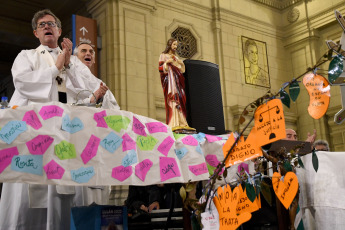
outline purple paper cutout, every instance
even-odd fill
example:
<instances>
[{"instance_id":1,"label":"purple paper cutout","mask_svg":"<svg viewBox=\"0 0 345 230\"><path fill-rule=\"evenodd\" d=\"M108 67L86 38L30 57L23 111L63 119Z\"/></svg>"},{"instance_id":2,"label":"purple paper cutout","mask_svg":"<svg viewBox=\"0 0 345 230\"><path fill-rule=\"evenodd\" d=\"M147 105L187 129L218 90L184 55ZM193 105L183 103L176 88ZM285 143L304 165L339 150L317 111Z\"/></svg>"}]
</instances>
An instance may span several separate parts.
<instances>
[{"instance_id":1,"label":"purple paper cutout","mask_svg":"<svg viewBox=\"0 0 345 230\"><path fill-rule=\"evenodd\" d=\"M31 154L36 155L43 155L52 143L53 143L54 139L51 137L47 135L38 135L33 139L27 142L26 143L28 149Z\"/></svg>"},{"instance_id":2,"label":"purple paper cutout","mask_svg":"<svg viewBox=\"0 0 345 230\"><path fill-rule=\"evenodd\" d=\"M222 140L222 137L215 136L211 135L205 134L205 136L208 142L211 143L217 141Z\"/></svg>"},{"instance_id":3,"label":"purple paper cutout","mask_svg":"<svg viewBox=\"0 0 345 230\"><path fill-rule=\"evenodd\" d=\"M127 178L131 176L132 172L132 166L129 166L125 167L121 165L121 166L116 167L112 169L112 177L122 182L127 179Z\"/></svg>"},{"instance_id":4,"label":"purple paper cutout","mask_svg":"<svg viewBox=\"0 0 345 230\"><path fill-rule=\"evenodd\" d=\"M136 150L136 143L126 132L122 137L123 141L122 142L122 150L123 152L128 150L132 150L132 149Z\"/></svg>"},{"instance_id":5,"label":"purple paper cutout","mask_svg":"<svg viewBox=\"0 0 345 230\"><path fill-rule=\"evenodd\" d=\"M60 107L55 105L50 105L48 106L42 106L42 107L39 112L39 113L43 120L46 120L56 116L62 117L62 115L64 110Z\"/></svg>"},{"instance_id":6,"label":"purple paper cutout","mask_svg":"<svg viewBox=\"0 0 345 230\"><path fill-rule=\"evenodd\" d=\"M87 164L92 158L96 156L101 139L93 135L91 135L91 136L81 155L82 161L83 159L84 164Z\"/></svg>"},{"instance_id":7,"label":"purple paper cutout","mask_svg":"<svg viewBox=\"0 0 345 230\"><path fill-rule=\"evenodd\" d=\"M2 173L11 163L13 156L18 155L19 155L19 153L17 147L13 147L9 148L0 150L0 173Z\"/></svg>"},{"instance_id":8,"label":"purple paper cutout","mask_svg":"<svg viewBox=\"0 0 345 230\"><path fill-rule=\"evenodd\" d=\"M187 136L182 139L182 142L186 145L197 146L199 143L198 142L193 136L189 135Z\"/></svg>"},{"instance_id":9,"label":"purple paper cutout","mask_svg":"<svg viewBox=\"0 0 345 230\"><path fill-rule=\"evenodd\" d=\"M178 165L175 159L176 158L164 157L160 157L160 174L161 182L165 181L172 178L181 176L180 171L178 167Z\"/></svg>"},{"instance_id":10,"label":"purple paper cutout","mask_svg":"<svg viewBox=\"0 0 345 230\"><path fill-rule=\"evenodd\" d=\"M42 125L37 115L34 110L31 110L26 112L23 118L23 122L24 120L28 126L29 125L36 130L40 129L42 126Z\"/></svg>"},{"instance_id":11,"label":"purple paper cutout","mask_svg":"<svg viewBox=\"0 0 345 230\"><path fill-rule=\"evenodd\" d=\"M167 156L168 154L168 153L173 145L175 141L174 140L174 139L169 136L168 137L164 139L162 143L158 146L157 150L163 154L163 155Z\"/></svg>"},{"instance_id":12,"label":"purple paper cutout","mask_svg":"<svg viewBox=\"0 0 345 230\"><path fill-rule=\"evenodd\" d=\"M195 175L197 176L205 173L208 173L208 169L206 163L200 163L202 164L194 165L189 165L188 167L191 172Z\"/></svg>"},{"instance_id":13,"label":"purple paper cutout","mask_svg":"<svg viewBox=\"0 0 345 230\"><path fill-rule=\"evenodd\" d=\"M98 127L108 128L108 126L104 119L105 116L107 116L106 111L104 110L100 112L94 114L94 120L95 120L97 124L97 128Z\"/></svg>"},{"instance_id":14,"label":"purple paper cutout","mask_svg":"<svg viewBox=\"0 0 345 230\"><path fill-rule=\"evenodd\" d=\"M242 163L238 165L238 172L240 173L243 168L248 174L249 172L249 168L248 164L244 163Z\"/></svg>"},{"instance_id":15,"label":"purple paper cutout","mask_svg":"<svg viewBox=\"0 0 345 230\"><path fill-rule=\"evenodd\" d=\"M61 179L64 174L65 170L64 168L53 160L50 161L50 162L43 167L46 173L48 179Z\"/></svg>"},{"instance_id":16,"label":"purple paper cutout","mask_svg":"<svg viewBox=\"0 0 345 230\"><path fill-rule=\"evenodd\" d=\"M135 175L144 182L148 171L149 171L153 164L152 160L146 159L136 165L135 168Z\"/></svg>"},{"instance_id":17,"label":"purple paper cutout","mask_svg":"<svg viewBox=\"0 0 345 230\"><path fill-rule=\"evenodd\" d=\"M146 123L146 126L150 134L154 133L161 132L167 133L167 126L164 124L160 122L149 122L151 123Z\"/></svg>"},{"instance_id":18,"label":"purple paper cutout","mask_svg":"<svg viewBox=\"0 0 345 230\"><path fill-rule=\"evenodd\" d=\"M132 129L134 132L135 133L142 136L147 136L146 132L145 131L145 127L137 118L133 116L133 124Z\"/></svg>"},{"instance_id":19,"label":"purple paper cutout","mask_svg":"<svg viewBox=\"0 0 345 230\"><path fill-rule=\"evenodd\" d=\"M205 157L205 158L208 164L214 167L217 167L219 163L218 159L217 159L216 155L212 154L210 154Z\"/></svg>"}]
</instances>

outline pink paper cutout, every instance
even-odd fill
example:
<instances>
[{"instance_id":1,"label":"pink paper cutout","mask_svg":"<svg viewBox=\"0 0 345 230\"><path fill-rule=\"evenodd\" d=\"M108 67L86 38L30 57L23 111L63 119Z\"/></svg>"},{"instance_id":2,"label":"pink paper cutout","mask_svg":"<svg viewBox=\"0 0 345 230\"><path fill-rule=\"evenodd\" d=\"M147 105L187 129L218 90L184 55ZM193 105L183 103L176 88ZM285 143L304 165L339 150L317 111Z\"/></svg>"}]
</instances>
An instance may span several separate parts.
<instances>
[{"instance_id":1,"label":"pink paper cutout","mask_svg":"<svg viewBox=\"0 0 345 230\"><path fill-rule=\"evenodd\" d=\"M97 113L95 113L93 119L94 117L94 119L97 123L97 127L109 128L108 127L108 126L104 119L105 115L106 117L107 115L105 110L102 111Z\"/></svg>"},{"instance_id":2,"label":"pink paper cutout","mask_svg":"<svg viewBox=\"0 0 345 230\"><path fill-rule=\"evenodd\" d=\"M145 131L145 127L137 118L133 116L133 123L132 130L137 134L143 136L147 136L147 135Z\"/></svg>"},{"instance_id":3,"label":"pink paper cutout","mask_svg":"<svg viewBox=\"0 0 345 230\"><path fill-rule=\"evenodd\" d=\"M91 135L91 136L81 155L82 161L83 159L84 164L87 164L92 158L96 156L101 139L93 135Z\"/></svg>"},{"instance_id":4,"label":"pink paper cutout","mask_svg":"<svg viewBox=\"0 0 345 230\"><path fill-rule=\"evenodd\" d=\"M249 168L248 164L244 163L242 163L238 165L238 171L240 174L242 167L248 174L249 172Z\"/></svg>"},{"instance_id":5,"label":"pink paper cutout","mask_svg":"<svg viewBox=\"0 0 345 230\"><path fill-rule=\"evenodd\" d=\"M112 169L112 177L122 182L127 179L127 178L131 176L132 172L132 166L129 166L125 167L121 165L121 166L116 167Z\"/></svg>"},{"instance_id":6,"label":"pink paper cutout","mask_svg":"<svg viewBox=\"0 0 345 230\"><path fill-rule=\"evenodd\" d=\"M1 173L5 170L8 165L10 165L12 160L13 156L18 155L19 155L19 153L17 147L13 147L9 148L0 150L0 173Z\"/></svg>"},{"instance_id":7,"label":"pink paper cutout","mask_svg":"<svg viewBox=\"0 0 345 230\"><path fill-rule=\"evenodd\" d=\"M178 177L181 176L180 171L179 169L176 161L175 158L165 157L160 157L160 174L161 182L162 182L174 177Z\"/></svg>"},{"instance_id":8,"label":"pink paper cutout","mask_svg":"<svg viewBox=\"0 0 345 230\"><path fill-rule=\"evenodd\" d=\"M195 175L197 176L205 173L208 173L208 169L206 165L206 163L200 163L202 164L194 165L189 165L188 167L191 172Z\"/></svg>"},{"instance_id":9,"label":"pink paper cutout","mask_svg":"<svg viewBox=\"0 0 345 230\"><path fill-rule=\"evenodd\" d=\"M146 126L150 134L154 133L161 132L167 133L167 126L160 122L149 122L151 123L146 123Z\"/></svg>"},{"instance_id":10,"label":"pink paper cutout","mask_svg":"<svg viewBox=\"0 0 345 230\"><path fill-rule=\"evenodd\" d=\"M42 120L46 120L53 117L57 116L62 117L63 111L64 111L61 107L54 105L50 105L48 106L42 106L41 110L39 112L40 116L44 119Z\"/></svg>"},{"instance_id":11,"label":"pink paper cutout","mask_svg":"<svg viewBox=\"0 0 345 230\"><path fill-rule=\"evenodd\" d=\"M47 135L38 135L33 139L27 142L26 143L28 149L31 154L36 155L43 155L52 143L53 143L54 139L51 137Z\"/></svg>"},{"instance_id":12,"label":"pink paper cutout","mask_svg":"<svg viewBox=\"0 0 345 230\"><path fill-rule=\"evenodd\" d=\"M129 150L136 149L136 142L134 141L133 140L126 132L122 137L123 141L122 142L122 150L123 152Z\"/></svg>"},{"instance_id":13,"label":"pink paper cutout","mask_svg":"<svg viewBox=\"0 0 345 230\"><path fill-rule=\"evenodd\" d=\"M169 136L168 137L164 139L162 143L161 143L157 149L160 152L167 157L168 153L173 145L175 141L174 140L174 139Z\"/></svg>"},{"instance_id":14,"label":"pink paper cutout","mask_svg":"<svg viewBox=\"0 0 345 230\"><path fill-rule=\"evenodd\" d=\"M53 160L50 161L50 162L43 167L46 173L48 179L61 179L64 174L65 170L64 168Z\"/></svg>"},{"instance_id":15,"label":"pink paper cutout","mask_svg":"<svg viewBox=\"0 0 345 230\"><path fill-rule=\"evenodd\" d=\"M210 154L205 157L205 158L208 164L214 167L217 167L219 163L218 159L217 159L216 155L212 154Z\"/></svg>"},{"instance_id":16,"label":"pink paper cutout","mask_svg":"<svg viewBox=\"0 0 345 230\"><path fill-rule=\"evenodd\" d=\"M29 125L35 129L36 130L40 129L42 126L42 125L37 115L34 110L31 110L26 112L23 118L23 122L24 120L28 126Z\"/></svg>"},{"instance_id":17,"label":"pink paper cutout","mask_svg":"<svg viewBox=\"0 0 345 230\"><path fill-rule=\"evenodd\" d=\"M149 171L153 164L152 160L146 159L144 160L135 166L135 175L144 182L148 171Z\"/></svg>"},{"instance_id":18,"label":"pink paper cutout","mask_svg":"<svg viewBox=\"0 0 345 230\"><path fill-rule=\"evenodd\" d=\"M211 143L217 141L222 140L222 137L215 136L211 135L205 134L205 136L208 142Z\"/></svg>"},{"instance_id":19,"label":"pink paper cutout","mask_svg":"<svg viewBox=\"0 0 345 230\"><path fill-rule=\"evenodd\" d=\"M198 142L193 136L189 135L185 137L182 139L182 141L185 145L198 146L199 143Z\"/></svg>"}]
</instances>

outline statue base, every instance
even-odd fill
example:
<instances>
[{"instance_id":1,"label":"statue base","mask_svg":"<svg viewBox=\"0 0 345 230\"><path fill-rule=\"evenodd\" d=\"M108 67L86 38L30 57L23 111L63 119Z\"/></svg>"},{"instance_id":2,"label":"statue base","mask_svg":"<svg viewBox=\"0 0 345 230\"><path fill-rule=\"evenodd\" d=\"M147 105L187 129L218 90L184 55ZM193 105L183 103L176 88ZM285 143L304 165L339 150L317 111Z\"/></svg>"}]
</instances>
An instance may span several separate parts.
<instances>
[{"instance_id":1,"label":"statue base","mask_svg":"<svg viewBox=\"0 0 345 230\"><path fill-rule=\"evenodd\" d=\"M174 133L181 134L194 134L198 133L195 131L197 130L188 126L175 126L177 127L173 127L172 130Z\"/></svg>"}]
</instances>

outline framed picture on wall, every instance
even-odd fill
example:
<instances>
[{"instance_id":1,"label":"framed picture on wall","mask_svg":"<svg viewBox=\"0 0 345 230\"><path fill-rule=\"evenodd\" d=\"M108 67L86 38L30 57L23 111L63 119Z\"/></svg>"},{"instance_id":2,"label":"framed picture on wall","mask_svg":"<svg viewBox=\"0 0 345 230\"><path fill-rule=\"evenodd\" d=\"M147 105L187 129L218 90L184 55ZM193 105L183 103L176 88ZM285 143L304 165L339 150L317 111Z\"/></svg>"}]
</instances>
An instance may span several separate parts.
<instances>
[{"instance_id":1,"label":"framed picture on wall","mask_svg":"<svg viewBox=\"0 0 345 230\"><path fill-rule=\"evenodd\" d=\"M261 41L256 40L248 37L241 36L242 46L242 50L244 63L244 67L245 83L248 84L268 88L270 88L270 82L269 69L267 55L267 50L266 43Z\"/></svg>"}]
</instances>

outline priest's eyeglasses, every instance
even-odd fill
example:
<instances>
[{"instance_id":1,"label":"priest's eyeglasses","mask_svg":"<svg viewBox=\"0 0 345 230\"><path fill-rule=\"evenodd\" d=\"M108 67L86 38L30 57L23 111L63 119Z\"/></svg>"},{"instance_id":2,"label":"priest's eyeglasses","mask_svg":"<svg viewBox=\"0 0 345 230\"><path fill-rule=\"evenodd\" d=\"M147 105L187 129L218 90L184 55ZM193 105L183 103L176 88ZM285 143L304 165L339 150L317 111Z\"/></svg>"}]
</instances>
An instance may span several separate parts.
<instances>
[{"instance_id":1,"label":"priest's eyeglasses","mask_svg":"<svg viewBox=\"0 0 345 230\"><path fill-rule=\"evenodd\" d=\"M56 27L56 22L50 21L46 22L40 22L37 27L40 28L44 28L46 24L47 25L49 26L47 27Z\"/></svg>"}]
</instances>

